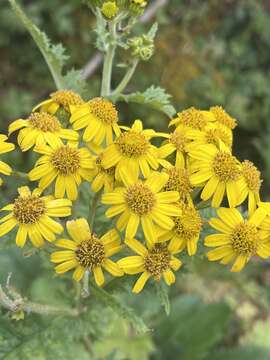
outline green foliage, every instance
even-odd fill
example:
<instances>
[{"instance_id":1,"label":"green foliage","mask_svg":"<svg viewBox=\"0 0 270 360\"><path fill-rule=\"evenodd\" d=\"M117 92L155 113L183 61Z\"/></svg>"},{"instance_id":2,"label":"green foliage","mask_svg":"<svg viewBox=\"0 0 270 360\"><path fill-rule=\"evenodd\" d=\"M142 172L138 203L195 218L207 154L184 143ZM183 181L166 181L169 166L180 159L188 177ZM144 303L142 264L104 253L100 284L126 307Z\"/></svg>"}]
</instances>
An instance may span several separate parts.
<instances>
[{"instance_id":1,"label":"green foliage","mask_svg":"<svg viewBox=\"0 0 270 360\"><path fill-rule=\"evenodd\" d=\"M168 292L169 292L168 288L163 282L159 282L157 283L156 284L156 292L157 296L159 299L161 304L164 308L166 315L169 316L171 308L170 303Z\"/></svg>"}]
</instances>

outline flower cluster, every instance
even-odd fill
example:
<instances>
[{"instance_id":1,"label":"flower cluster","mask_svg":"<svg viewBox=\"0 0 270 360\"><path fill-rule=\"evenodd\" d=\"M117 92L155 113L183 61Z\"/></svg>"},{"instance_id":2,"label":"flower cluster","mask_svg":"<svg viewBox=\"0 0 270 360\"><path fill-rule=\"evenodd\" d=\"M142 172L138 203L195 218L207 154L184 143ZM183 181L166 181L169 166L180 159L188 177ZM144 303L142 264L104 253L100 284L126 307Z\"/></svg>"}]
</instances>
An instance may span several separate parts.
<instances>
[{"instance_id":1,"label":"flower cluster","mask_svg":"<svg viewBox=\"0 0 270 360\"><path fill-rule=\"evenodd\" d=\"M169 286L175 282L175 273L183 264L178 255L185 251L189 257L196 254L204 223L199 210L204 207L216 208L217 217L210 219L209 224L217 232L205 237L204 246L216 248L206 254L210 261L219 261L223 264L233 263L231 271L240 271L254 254L267 259L270 255L270 203L260 202L261 174L249 160L241 162L232 154L233 130L238 124L225 110L218 106L213 107L206 111L190 108L179 113L169 124L170 133L166 133L144 128L142 121L136 119L131 127L119 125L118 112L113 103L103 98L94 98L86 102L77 94L68 90L59 90L35 107L27 119L18 119L9 125L9 134L18 131L17 142L22 151L31 150L40 155L35 165L28 175L30 182L37 182L33 192L26 186L18 188L19 196L1 210L9 213L0 220L0 237L16 228L16 245L23 248L28 238L34 247L45 246L45 240L51 243L50 249L59 248L51 253L51 261L57 264L55 270L58 275L73 269L73 279L80 281L84 275L92 273L96 282L100 286L105 282L103 270L114 276L133 275L140 274L133 287L133 292L137 293L141 291L148 279L152 278L157 281L163 279ZM104 207L104 218L113 219L111 229L105 233L97 234L85 218L76 218L75 200L79 201L82 181L87 182L96 202L100 200ZM7 136L0 135L0 152L4 153L15 149L13 144L6 142ZM66 223L67 236L58 238L65 230L58 219L72 216ZM0 162L0 172L9 176L12 171L7 164ZM244 219L237 207L242 204L248 207L248 216Z\"/></svg>"}]
</instances>

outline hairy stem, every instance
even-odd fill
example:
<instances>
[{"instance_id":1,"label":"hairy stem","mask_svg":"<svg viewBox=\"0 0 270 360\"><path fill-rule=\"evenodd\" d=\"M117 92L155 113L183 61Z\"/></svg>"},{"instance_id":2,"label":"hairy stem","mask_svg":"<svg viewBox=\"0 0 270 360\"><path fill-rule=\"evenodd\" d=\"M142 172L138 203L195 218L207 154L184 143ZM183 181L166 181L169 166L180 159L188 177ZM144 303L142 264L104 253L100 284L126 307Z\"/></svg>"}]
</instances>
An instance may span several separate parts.
<instances>
[{"instance_id":1,"label":"hairy stem","mask_svg":"<svg viewBox=\"0 0 270 360\"><path fill-rule=\"evenodd\" d=\"M127 71L125 75L122 80L112 94L114 96L116 96L123 92L130 81L136 70L139 60L138 59L134 59L131 65Z\"/></svg>"}]
</instances>

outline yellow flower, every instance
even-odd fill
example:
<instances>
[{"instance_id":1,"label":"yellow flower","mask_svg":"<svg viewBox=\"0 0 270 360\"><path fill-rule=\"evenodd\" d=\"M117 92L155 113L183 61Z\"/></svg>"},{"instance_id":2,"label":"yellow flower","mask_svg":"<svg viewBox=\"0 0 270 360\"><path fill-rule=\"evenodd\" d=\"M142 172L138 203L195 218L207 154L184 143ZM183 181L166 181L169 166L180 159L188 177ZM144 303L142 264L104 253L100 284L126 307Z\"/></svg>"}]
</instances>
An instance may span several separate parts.
<instances>
[{"instance_id":1,"label":"yellow flower","mask_svg":"<svg viewBox=\"0 0 270 360\"><path fill-rule=\"evenodd\" d=\"M134 180L126 174L123 180L125 187L117 188L114 192L104 194L102 198L102 203L112 205L112 207L106 211L106 216L110 218L115 216L121 214L120 218L118 219L117 226L120 230L126 229L126 239L134 238L140 223L141 223L144 234L148 243L152 244L157 241L155 226L154 224L158 225L162 228L169 230L175 225L171 217L180 216L180 209L174 204L179 198L178 192L173 191L161 192L168 179L168 175L164 173L152 173L146 181Z\"/></svg>"},{"instance_id":2,"label":"yellow flower","mask_svg":"<svg viewBox=\"0 0 270 360\"><path fill-rule=\"evenodd\" d=\"M108 169L106 169L102 166L103 152L100 152L95 158L95 165L94 169L92 173L93 178L91 182L91 187L94 192L98 192L99 191L103 188L105 192L109 192L113 191L115 179L115 167L112 167Z\"/></svg>"},{"instance_id":3,"label":"yellow flower","mask_svg":"<svg viewBox=\"0 0 270 360\"><path fill-rule=\"evenodd\" d=\"M183 203L179 203L179 207L181 210L181 216L173 218L174 223L174 227L169 231L159 229L158 233L159 241L161 242L166 241L171 239L172 246L179 251L183 251L186 247L189 256L195 255L197 251L197 246L202 228L202 220L199 212L194 206L191 202L189 204Z\"/></svg>"},{"instance_id":4,"label":"yellow flower","mask_svg":"<svg viewBox=\"0 0 270 360\"><path fill-rule=\"evenodd\" d=\"M50 242L55 241L55 234L59 234L63 232L63 226L50 217L65 217L71 215L71 202L67 199L55 199L51 196L40 196L40 191L36 188L32 193L27 186L18 189L19 196L15 199L13 203L5 206L1 211L9 211L9 214L0 219L0 237L11 231L14 227L18 226L18 229L16 237L16 245L23 248L28 236L35 247L41 247L44 243L44 239Z\"/></svg>"},{"instance_id":5,"label":"yellow flower","mask_svg":"<svg viewBox=\"0 0 270 360\"><path fill-rule=\"evenodd\" d=\"M241 188L240 195L237 205L239 205L244 202L247 197L248 199L248 208L250 216L256 209L257 204L260 200L260 196L259 194L262 182L261 177L260 171L256 168L252 162L246 160L241 164L242 170L242 176L240 184Z\"/></svg>"},{"instance_id":6,"label":"yellow flower","mask_svg":"<svg viewBox=\"0 0 270 360\"><path fill-rule=\"evenodd\" d=\"M108 258L117 253L121 250L120 238L116 230L110 230L100 238L96 234L92 232L87 222L84 218L68 221L66 225L68 234L73 239L61 239L56 242L57 246L66 250L54 252L51 256L51 261L58 264L55 268L56 274L62 274L72 269L76 269L73 273L73 279L77 281L81 280L86 271L92 272L96 282L99 286L103 285L104 279L103 269L104 269L114 276L122 276L124 273L116 263Z\"/></svg>"},{"instance_id":7,"label":"yellow flower","mask_svg":"<svg viewBox=\"0 0 270 360\"><path fill-rule=\"evenodd\" d=\"M7 136L2 134L0 134L0 154L3 154L14 150L15 146L14 144L6 142L7 138ZM5 175L9 175L13 172L12 171L11 167L4 162L2 161L0 161L0 173ZM0 185L3 183L2 179L0 179Z\"/></svg>"},{"instance_id":8,"label":"yellow flower","mask_svg":"<svg viewBox=\"0 0 270 360\"><path fill-rule=\"evenodd\" d=\"M212 250L207 253L207 256L210 261L220 261L221 264L227 264L234 261L234 263L230 271L235 272L241 271L246 264L247 264L251 257L257 255L263 258L267 258L270 256L269 233L265 236L260 230L260 227L264 220L267 214L265 210L259 207L248 220L244 220L240 212L236 209L221 208L217 210L218 218L213 218L208 222L212 227L221 233L206 236L205 241L205 246L212 247L216 247L216 249Z\"/></svg>"},{"instance_id":9,"label":"yellow flower","mask_svg":"<svg viewBox=\"0 0 270 360\"><path fill-rule=\"evenodd\" d=\"M136 120L131 129L129 129L123 133L110 145L104 150L102 164L105 170L115 166L115 171L116 179L121 179L124 172L125 173L131 173L137 179L140 173L146 178L149 176L151 169L157 169L159 165L157 157L157 148L150 143L150 139L156 134L153 130L143 130L143 126L141 120Z\"/></svg>"},{"instance_id":10,"label":"yellow flower","mask_svg":"<svg viewBox=\"0 0 270 360\"><path fill-rule=\"evenodd\" d=\"M109 19L112 19L118 13L119 9L114 1L105 1L107 2L103 3L101 10L103 15Z\"/></svg>"},{"instance_id":11,"label":"yellow flower","mask_svg":"<svg viewBox=\"0 0 270 360\"><path fill-rule=\"evenodd\" d=\"M99 146L106 138L106 143L108 144L112 143L113 139L113 131L118 137L120 134L120 129L117 123L118 121L118 113L114 105L109 101L105 99L101 98L93 98L93 99L81 106L75 106L71 108L72 114L70 121L73 125L74 130L79 130L85 128L83 136L83 140L86 142L93 142Z\"/></svg>"},{"instance_id":12,"label":"yellow flower","mask_svg":"<svg viewBox=\"0 0 270 360\"><path fill-rule=\"evenodd\" d=\"M223 199L226 192L230 208L231 207L235 207L238 203L239 196L241 189L240 184L241 176L241 164L231 153L229 149L221 144L221 149L216 148L213 144L200 146L198 149L193 149L189 152L189 156L197 161L192 162L190 166L191 173L190 180L194 186L204 186L203 190L200 197L205 201L212 197L212 207L219 207Z\"/></svg>"},{"instance_id":13,"label":"yellow flower","mask_svg":"<svg viewBox=\"0 0 270 360\"><path fill-rule=\"evenodd\" d=\"M50 144L54 142L55 138L60 139L58 138L66 139L72 141L77 141L79 137L79 134L73 130L69 129L63 129L57 117L48 113L42 111L33 113L26 119L19 119L11 123L9 127L9 135L15 131L21 129L18 136L18 143L22 150L22 151L26 151L35 145L39 146L48 143Z\"/></svg>"},{"instance_id":14,"label":"yellow flower","mask_svg":"<svg viewBox=\"0 0 270 360\"><path fill-rule=\"evenodd\" d=\"M139 293L144 287L148 279L152 276L156 281L160 281L161 277L163 277L168 286L175 282L175 276L172 270L177 271L182 265L181 261L173 255L179 251L173 247L171 241L168 245L165 243L159 243L147 248L138 241L134 239L126 240L126 244L138 255L134 256L130 256L123 258L118 261L118 264L126 274L135 274L142 273L134 286L132 291L135 293Z\"/></svg>"},{"instance_id":15,"label":"yellow flower","mask_svg":"<svg viewBox=\"0 0 270 360\"><path fill-rule=\"evenodd\" d=\"M226 126L226 127L230 129L234 129L237 125L237 121L233 118L220 106L215 106L210 108L210 112L213 116L214 114L215 121L216 121L221 124Z\"/></svg>"},{"instance_id":16,"label":"yellow flower","mask_svg":"<svg viewBox=\"0 0 270 360\"><path fill-rule=\"evenodd\" d=\"M209 118L205 116L205 112L192 107L189 108L184 110L184 111L177 113L177 117L174 119L170 121L169 126L175 125L178 127L179 125L182 126L194 129L203 130L207 124L210 119L211 118Z\"/></svg>"},{"instance_id":17,"label":"yellow flower","mask_svg":"<svg viewBox=\"0 0 270 360\"><path fill-rule=\"evenodd\" d=\"M39 186L42 190L46 188L55 180L55 198L63 198L66 192L68 198L71 200L76 200L78 193L78 187L83 179L90 181L92 179L92 175L91 171L94 166L92 158L89 152L86 148L78 148L76 144L64 145L61 140L53 144L40 146L33 151L43 154L36 163L34 168L29 173L29 177L31 181L35 181L39 180Z\"/></svg>"},{"instance_id":18,"label":"yellow flower","mask_svg":"<svg viewBox=\"0 0 270 360\"><path fill-rule=\"evenodd\" d=\"M190 145L188 149L193 148L203 145L208 144L212 144L216 146L216 147L220 147L220 140L224 144L229 148L231 148L233 139L232 134L232 130L225 126L217 122L211 122L205 126L204 130L190 129L186 135L188 139L193 140Z\"/></svg>"},{"instance_id":19,"label":"yellow flower","mask_svg":"<svg viewBox=\"0 0 270 360\"><path fill-rule=\"evenodd\" d=\"M159 160L160 164L166 168L167 161L162 160L175 152L176 152L176 159L175 163L176 167L180 168L184 168L186 165L187 146L190 142L187 136L188 130L185 126L179 126L173 133L169 134L163 134L163 136L168 138L165 144L161 146L158 150L158 155L161 160Z\"/></svg>"},{"instance_id":20,"label":"yellow flower","mask_svg":"<svg viewBox=\"0 0 270 360\"><path fill-rule=\"evenodd\" d=\"M180 197L180 201L186 202L191 200L191 193L193 188L190 182L189 173L187 169L183 168L179 168L175 166L170 165L167 169L163 170L169 175L169 178L163 189L165 191L176 191L178 192Z\"/></svg>"},{"instance_id":21,"label":"yellow flower","mask_svg":"<svg viewBox=\"0 0 270 360\"><path fill-rule=\"evenodd\" d=\"M38 110L42 111L47 112L54 115L59 109L63 109L64 110L68 113L70 113L70 106L80 105L84 104L84 102L80 95L70 90L59 90L55 92L50 94L50 99L48 99L40 103L32 109L34 113Z\"/></svg>"}]
</instances>

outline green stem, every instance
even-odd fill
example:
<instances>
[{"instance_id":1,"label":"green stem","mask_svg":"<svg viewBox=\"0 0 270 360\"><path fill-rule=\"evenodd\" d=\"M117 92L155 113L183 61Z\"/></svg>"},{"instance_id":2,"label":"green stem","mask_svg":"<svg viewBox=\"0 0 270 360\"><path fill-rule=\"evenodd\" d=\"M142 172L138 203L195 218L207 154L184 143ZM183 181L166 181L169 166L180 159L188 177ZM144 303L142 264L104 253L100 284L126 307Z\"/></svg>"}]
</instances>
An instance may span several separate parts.
<instances>
[{"instance_id":1,"label":"green stem","mask_svg":"<svg viewBox=\"0 0 270 360\"><path fill-rule=\"evenodd\" d=\"M102 190L98 191L100 192L95 193L94 198L93 196L92 202L89 203L89 212L88 221L91 231L93 231L95 219L97 207L102 193Z\"/></svg>"},{"instance_id":2,"label":"green stem","mask_svg":"<svg viewBox=\"0 0 270 360\"><path fill-rule=\"evenodd\" d=\"M122 80L112 94L114 96L116 96L123 92L130 81L136 70L139 60L138 59L134 59L131 66L130 66Z\"/></svg>"},{"instance_id":3,"label":"green stem","mask_svg":"<svg viewBox=\"0 0 270 360\"><path fill-rule=\"evenodd\" d=\"M13 171L11 175L17 178L25 181L29 181L29 178L27 173L22 172L14 170Z\"/></svg>"},{"instance_id":4,"label":"green stem","mask_svg":"<svg viewBox=\"0 0 270 360\"><path fill-rule=\"evenodd\" d=\"M83 283L82 289L81 292L81 297L84 298L90 297L88 296L90 295L89 288L89 271L86 271L84 275L82 283Z\"/></svg>"}]
</instances>

